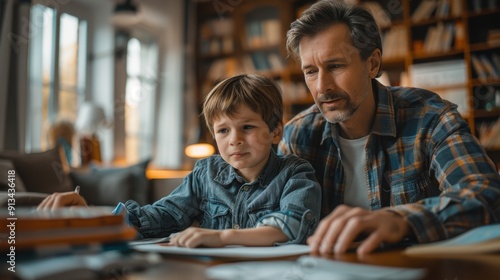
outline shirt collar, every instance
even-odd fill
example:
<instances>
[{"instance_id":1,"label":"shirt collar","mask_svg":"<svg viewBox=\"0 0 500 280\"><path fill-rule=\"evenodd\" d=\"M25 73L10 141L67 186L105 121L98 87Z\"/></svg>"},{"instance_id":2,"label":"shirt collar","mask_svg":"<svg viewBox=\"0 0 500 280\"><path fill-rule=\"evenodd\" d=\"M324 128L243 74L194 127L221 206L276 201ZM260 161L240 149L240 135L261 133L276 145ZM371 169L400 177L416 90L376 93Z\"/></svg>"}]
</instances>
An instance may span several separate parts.
<instances>
[{"instance_id":1,"label":"shirt collar","mask_svg":"<svg viewBox=\"0 0 500 280\"><path fill-rule=\"evenodd\" d=\"M275 171L273 166L279 166L278 162L279 158L273 149L271 149L270 155L267 162L258 178L251 183L251 185L258 184L262 187L267 186L269 182L273 179L275 175ZM214 178L214 182L215 181L222 185L226 186L231 184L235 179L239 182L244 182L244 178L239 175L234 167L226 163L226 167Z\"/></svg>"},{"instance_id":2,"label":"shirt collar","mask_svg":"<svg viewBox=\"0 0 500 280\"><path fill-rule=\"evenodd\" d=\"M383 136L389 136L396 137L397 134L395 120L396 119L395 114L393 97L391 92L388 88L377 81L373 80L372 86L375 96L378 98L376 115L375 116L375 120L373 124L372 133L377 134Z\"/></svg>"}]
</instances>

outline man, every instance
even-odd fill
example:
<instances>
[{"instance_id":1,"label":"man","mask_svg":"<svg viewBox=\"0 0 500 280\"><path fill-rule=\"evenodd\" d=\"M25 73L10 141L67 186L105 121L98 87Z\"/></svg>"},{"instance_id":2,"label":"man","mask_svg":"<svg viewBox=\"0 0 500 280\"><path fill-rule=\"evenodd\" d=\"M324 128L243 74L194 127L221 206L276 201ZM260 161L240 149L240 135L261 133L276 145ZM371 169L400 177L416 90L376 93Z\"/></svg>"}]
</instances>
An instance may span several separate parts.
<instances>
[{"instance_id":1,"label":"man","mask_svg":"<svg viewBox=\"0 0 500 280\"><path fill-rule=\"evenodd\" d=\"M344 4L342 0L322 0L313 5L294 22L287 34L287 49L300 60L306 83L315 101L315 105L300 113L287 124L278 150L280 154L296 154L312 163L322 188L322 220L314 234L307 240L314 254L324 255L344 253L356 239L363 238L363 242L357 249L358 254L367 254L383 243L393 243L409 238L421 243L449 238L481 225L498 222L500 217L500 179L492 162L487 157L454 105L431 92L422 89L391 87L385 87L374 79L380 75L382 50L380 34L372 15L361 7Z\"/></svg>"}]
</instances>

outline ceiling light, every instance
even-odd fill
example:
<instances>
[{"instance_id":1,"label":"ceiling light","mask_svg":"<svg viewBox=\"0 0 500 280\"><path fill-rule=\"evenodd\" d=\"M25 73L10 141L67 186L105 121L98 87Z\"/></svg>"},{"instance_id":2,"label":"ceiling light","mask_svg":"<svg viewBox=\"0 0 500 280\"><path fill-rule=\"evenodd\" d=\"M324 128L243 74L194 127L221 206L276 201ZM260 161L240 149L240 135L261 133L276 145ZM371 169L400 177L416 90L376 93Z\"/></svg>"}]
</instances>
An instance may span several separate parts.
<instances>
[{"instance_id":1,"label":"ceiling light","mask_svg":"<svg viewBox=\"0 0 500 280\"><path fill-rule=\"evenodd\" d=\"M114 10L114 12L112 20L115 26L125 26L138 23L139 19L138 15L139 15L137 6L133 4L132 4L131 0L126 0L124 1L126 2L117 4Z\"/></svg>"}]
</instances>

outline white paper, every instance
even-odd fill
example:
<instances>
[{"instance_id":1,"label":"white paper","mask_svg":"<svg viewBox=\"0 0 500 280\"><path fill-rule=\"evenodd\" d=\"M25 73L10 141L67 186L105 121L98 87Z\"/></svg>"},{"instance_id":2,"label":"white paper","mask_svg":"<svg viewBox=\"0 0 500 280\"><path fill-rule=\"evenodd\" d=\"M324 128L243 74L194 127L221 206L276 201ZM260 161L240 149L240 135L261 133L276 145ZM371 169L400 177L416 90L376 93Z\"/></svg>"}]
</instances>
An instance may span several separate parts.
<instances>
[{"instance_id":1,"label":"white paper","mask_svg":"<svg viewBox=\"0 0 500 280\"><path fill-rule=\"evenodd\" d=\"M142 245L134 246L133 249L145 252L151 252L167 254L184 255L198 256L215 257L244 258L273 258L309 254L310 250L310 247L306 245L294 245L296 244L268 247L256 247L234 246L229 246L221 248L188 248L155 244L148 244L146 245Z\"/></svg>"},{"instance_id":2,"label":"white paper","mask_svg":"<svg viewBox=\"0 0 500 280\"><path fill-rule=\"evenodd\" d=\"M252 279L291 279L295 280L304 279L312 280L335 279L371 279L398 280L403 279L407 280L416 279L421 279L426 273L425 269L380 266L342 262L308 256L302 256L296 261L266 261L242 262L231 264L216 265L206 270L206 274L207 278L224 280L235 279L243 280Z\"/></svg>"}]
</instances>

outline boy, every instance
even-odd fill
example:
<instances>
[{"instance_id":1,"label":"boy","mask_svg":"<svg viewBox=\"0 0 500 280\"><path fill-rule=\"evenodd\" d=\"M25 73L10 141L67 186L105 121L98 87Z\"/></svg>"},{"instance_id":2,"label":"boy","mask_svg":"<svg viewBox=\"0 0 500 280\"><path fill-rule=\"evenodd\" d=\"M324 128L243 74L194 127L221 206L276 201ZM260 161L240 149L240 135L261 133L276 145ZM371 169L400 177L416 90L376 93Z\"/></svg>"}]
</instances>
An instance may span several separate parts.
<instances>
[{"instance_id":1,"label":"boy","mask_svg":"<svg viewBox=\"0 0 500 280\"><path fill-rule=\"evenodd\" d=\"M282 121L283 109L281 90L272 80L256 75L239 75L225 80L216 85L204 100L203 111L207 126L214 137L220 154L198 161L193 170L184 180L182 184L169 195L151 205L141 206L136 202L129 200L124 204L120 203L113 212L127 211L128 222L134 225L143 237L159 237L178 232L171 240L172 245L187 247L209 246L218 247L228 245L269 246L278 243L305 243L307 237L313 233L319 219L321 195L320 187L315 177L315 171L308 162L294 156L278 157L271 147L281 140L283 125ZM39 205L39 209L73 205L86 205L82 197L75 193L52 194ZM189 227L196 219L200 224L200 228Z\"/></svg>"}]
</instances>

